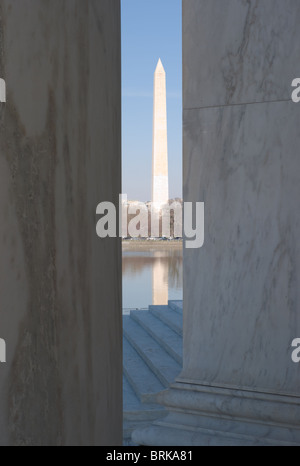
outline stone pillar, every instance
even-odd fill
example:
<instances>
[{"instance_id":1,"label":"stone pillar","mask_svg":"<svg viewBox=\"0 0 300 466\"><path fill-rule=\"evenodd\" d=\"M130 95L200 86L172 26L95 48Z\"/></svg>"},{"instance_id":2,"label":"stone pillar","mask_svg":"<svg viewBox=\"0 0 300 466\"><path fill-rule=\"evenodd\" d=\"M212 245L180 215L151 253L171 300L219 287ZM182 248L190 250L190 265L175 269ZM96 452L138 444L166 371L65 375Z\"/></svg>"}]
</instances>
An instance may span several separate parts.
<instances>
[{"instance_id":1,"label":"stone pillar","mask_svg":"<svg viewBox=\"0 0 300 466\"><path fill-rule=\"evenodd\" d=\"M300 364L292 363L292 340L300 335L299 305L300 301L300 157L300 105L291 101L293 79L299 77L300 4L293 0L244 1L240 0L183 0L184 154L184 201L205 201L205 244L201 250L184 250L184 365L182 373L172 388L161 395L161 402L170 409L168 417L145 431L136 433L135 440L144 443L163 445L287 445L300 444Z\"/></svg>"},{"instance_id":2,"label":"stone pillar","mask_svg":"<svg viewBox=\"0 0 300 466\"><path fill-rule=\"evenodd\" d=\"M117 204L121 185L120 126L120 0L50 0L0 0L0 77L5 79L7 90L7 104L1 104L0 150L0 337L6 341L6 364L0 364L0 445L116 445L122 442L122 420L121 245L119 239L100 240L96 235L96 207L100 201L113 201Z\"/></svg>"}]
</instances>

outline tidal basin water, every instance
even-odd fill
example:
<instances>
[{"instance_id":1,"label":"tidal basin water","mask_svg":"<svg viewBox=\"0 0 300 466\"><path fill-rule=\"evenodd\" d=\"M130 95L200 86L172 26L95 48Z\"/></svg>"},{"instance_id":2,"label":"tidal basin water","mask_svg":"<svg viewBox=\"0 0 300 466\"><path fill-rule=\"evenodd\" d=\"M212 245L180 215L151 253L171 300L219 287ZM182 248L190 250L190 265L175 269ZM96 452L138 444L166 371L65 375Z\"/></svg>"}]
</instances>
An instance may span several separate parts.
<instances>
[{"instance_id":1,"label":"tidal basin water","mask_svg":"<svg viewBox=\"0 0 300 466\"><path fill-rule=\"evenodd\" d=\"M182 266L182 244L175 244L141 245L137 245L126 243L123 247L123 262L122 266L123 274L123 313L127 313L131 309L147 308L150 304L159 305L164 305L168 303L168 300L182 300L183 279Z\"/></svg>"}]
</instances>

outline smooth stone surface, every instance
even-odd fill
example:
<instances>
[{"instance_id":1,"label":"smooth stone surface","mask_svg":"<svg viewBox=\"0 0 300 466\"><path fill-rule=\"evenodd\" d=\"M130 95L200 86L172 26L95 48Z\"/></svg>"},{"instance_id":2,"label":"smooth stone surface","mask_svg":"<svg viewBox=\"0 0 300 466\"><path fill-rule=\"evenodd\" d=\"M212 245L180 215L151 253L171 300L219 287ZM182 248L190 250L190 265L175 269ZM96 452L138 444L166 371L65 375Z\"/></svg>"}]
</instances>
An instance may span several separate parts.
<instances>
[{"instance_id":1,"label":"smooth stone surface","mask_svg":"<svg viewBox=\"0 0 300 466\"><path fill-rule=\"evenodd\" d=\"M210 447L217 446L253 446L299 446L299 443L274 439L267 437L260 436L260 426L255 426L256 430L256 434L251 435L235 433L234 434L229 431L223 430L219 430L221 422L216 423L211 429L203 427L193 427L188 425L189 418L182 413L165 417L163 421L156 421L149 425L138 428L132 432L132 445L163 447L167 446L181 447L206 446ZM238 422L233 424L235 428L240 427L240 423ZM228 429L233 425L227 425Z\"/></svg>"},{"instance_id":2,"label":"smooth stone surface","mask_svg":"<svg viewBox=\"0 0 300 466\"><path fill-rule=\"evenodd\" d=\"M167 325L148 311L131 311L131 318L147 331L151 337L155 339L167 352L169 354L170 354L181 366L183 362L182 357L183 345L182 336L180 336L175 332Z\"/></svg>"},{"instance_id":3,"label":"smooth stone surface","mask_svg":"<svg viewBox=\"0 0 300 466\"><path fill-rule=\"evenodd\" d=\"M130 318L124 316L123 321L123 331L126 338L146 363L163 385L167 387L173 382L181 370L181 365L166 352L157 341L150 336L143 328Z\"/></svg>"},{"instance_id":4,"label":"smooth stone surface","mask_svg":"<svg viewBox=\"0 0 300 466\"><path fill-rule=\"evenodd\" d=\"M133 311L127 316L123 317L124 326L123 343L123 394L124 408L123 439L127 445L133 431L147 427L152 422L164 417L167 413L164 407L157 402L161 393L169 386L170 382L179 373L182 366L182 338L161 320L148 311ZM177 301L171 303L176 309L176 311L166 306L158 307L159 312L165 312L167 308L178 317L182 303Z\"/></svg>"},{"instance_id":5,"label":"smooth stone surface","mask_svg":"<svg viewBox=\"0 0 300 466\"><path fill-rule=\"evenodd\" d=\"M144 403L139 400L126 378L127 377L123 377L123 392L124 402L123 409L124 415L123 417L124 421L138 421L136 422L145 421L143 422L155 420L160 417L165 416L166 413L163 407L160 405L152 403Z\"/></svg>"},{"instance_id":6,"label":"smooth stone surface","mask_svg":"<svg viewBox=\"0 0 300 466\"><path fill-rule=\"evenodd\" d=\"M300 106L291 102L291 81L300 75L298 45L300 41L300 5L297 1L266 0L262 1L230 0L183 0L184 192L184 202L205 202L205 243L199 250L184 249L184 365L177 384L161 395L161 403L168 408L169 414L163 421L133 433L133 442L150 445L300 445L300 389L300 366L291 362L292 340L300 335L299 315L300 289L300 214L299 205L300 193L299 132Z\"/></svg>"},{"instance_id":7,"label":"smooth stone surface","mask_svg":"<svg viewBox=\"0 0 300 466\"><path fill-rule=\"evenodd\" d=\"M299 46L300 9L297 0L225 0L183 0L183 35L185 47L183 55L183 88L184 108L195 108L211 106L280 100L291 100L293 78L300 77Z\"/></svg>"},{"instance_id":8,"label":"smooth stone surface","mask_svg":"<svg viewBox=\"0 0 300 466\"><path fill-rule=\"evenodd\" d=\"M158 393L167 387L160 381L141 356L128 341L126 337L123 337L123 367L124 373L135 393L141 402L148 403L154 402Z\"/></svg>"},{"instance_id":9,"label":"smooth stone surface","mask_svg":"<svg viewBox=\"0 0 300 466\"><path fill-rule=\"evenodd\" d=\"M169 300L169 304L168 302L169 307L175 311L176 312L182 315L183 313L183 301L175 300Z\"/></svg>"},{"instance_id":10,"label":"smooth stone surface","mask_svg":"<svg viewBox=\"0 0 300 466\"><path fill-rule=\"evenodd\" d=\"M285 397L274 395L233 390L208 386L176 383L167 391L161 393L158 397L158 401L168 409L168 415L162 420L158 420L151 425L135 430L132 436L133 442L140 445L200 446L245 445L253 446L257 445L266 446L273 446L300 445L299 410L299 397Z\"/></svg>"},{"instance_id":11,"label":"smooth stone surface","mask_svg":"<svg viewBox=\"0 0 300 466\"><path fill-rule=\"evenodd\" d=\"M0 71L7 84L7 103L1 114L0 139L0 303L0 336L7 342L7 364L0 364L0 445L116 445L122 443L122 388L121 272L121 245L119 240L100 240L96 235L96 206L103 200L117 203L121 187L121 105L120 6L118 0L84 1L78 0L24 1L0 0Z\"/></svg>"},{"instance_id":12,"label":"smooth stone surface","mask_svg":"<svg viewBox=\"0 0 300 466\"><path fill-rule=\"evenodd\" d=\"M167 325L180 336L182 336L183 332L183 316L175 311L168 306L154 306L150 305L149 308L150 312L156 317Z\"/></svg>"},{"instance_id":13,"label":"smooth stone surface","mask_svg":"<svg viewBox=\"0 0 300 466\"><path fill-rule=\"evenodd\" d=\"M184 250L184 303L186 311L184 315L184 361L183 378L215 385L233 386L256 390L299 395L300 369L291 359L291 342L300 332L300 324L297 318L300 286L300 247L298 239L300 235L300 216L298 207L300 196L300 181L299 158L300 136L299 127L300 107L290 102L185 111L185 145L184 178L185 201L205 201L205 246L198 250Z\"/></svg>"}]
</instances>

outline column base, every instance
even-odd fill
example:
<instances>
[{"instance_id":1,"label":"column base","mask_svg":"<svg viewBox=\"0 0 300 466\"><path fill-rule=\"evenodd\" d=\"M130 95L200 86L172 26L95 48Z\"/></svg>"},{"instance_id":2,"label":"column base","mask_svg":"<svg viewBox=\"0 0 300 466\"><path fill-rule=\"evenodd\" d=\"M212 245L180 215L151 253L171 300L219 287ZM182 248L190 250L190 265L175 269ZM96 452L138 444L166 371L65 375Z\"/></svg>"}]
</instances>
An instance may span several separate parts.
<instances>
[{"instance_id":1,"label":"column base","mask_svg":"<svg viewBox=\"0 0 300 466\"><path fill-rule=\"evenodd\" d=\"M213 387L177 382L170 389L159 394L159 403L165 406L168 410L168 415L163 419L155 422L148 427L139 429L133 432L132 438L134 443L139 445L158 446L251 446L300 445L300 397L250 391L237 389Z\"/></svg>"}]
</instances>

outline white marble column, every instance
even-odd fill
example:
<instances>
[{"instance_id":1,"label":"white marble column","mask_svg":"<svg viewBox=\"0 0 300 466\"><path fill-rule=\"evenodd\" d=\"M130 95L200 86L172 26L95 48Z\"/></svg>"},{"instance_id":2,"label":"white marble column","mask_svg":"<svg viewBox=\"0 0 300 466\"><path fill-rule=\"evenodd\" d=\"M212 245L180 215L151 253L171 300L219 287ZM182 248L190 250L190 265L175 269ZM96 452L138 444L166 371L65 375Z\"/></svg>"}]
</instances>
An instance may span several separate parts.
<instances>
[{"instance_id":1,"label":"white marble column","mask_svg":"<svg viewBox=\"0 0 300 466\"><path fill-rule=\"evenodd\" d=\"M96 207L100 201L112 201L117 204L121 185L120 126L120 0L0 0L0 77L6 79L7 103L1 104L0 146L0 338L6 341L6 364L0 364L0 445L116 445L122 441L122 413L121 252L120 240L100 240L96 234Z\"/></svg>"},{"instance_id":2,"label":"white marble column","mask_svg":"<svg viewBox=\"0 0 300 466\"><path fill-rule=\"evenodd\" d=\"M268 0L247 2L240 0L183 0L184 152L184 201L205 201L205 244L201 250L184 250L184 364L182 373L172 388L161 395L161 402L170 409L166 420L135 434L136 442L161 445L285 445L300 444L300 364L292 363L292 340L300 335L300 157L300 104L294 104L291 99L293 78L300 77L299 55L300 33L300 3L294 0Z\"/></svg>"}]
</instances>

